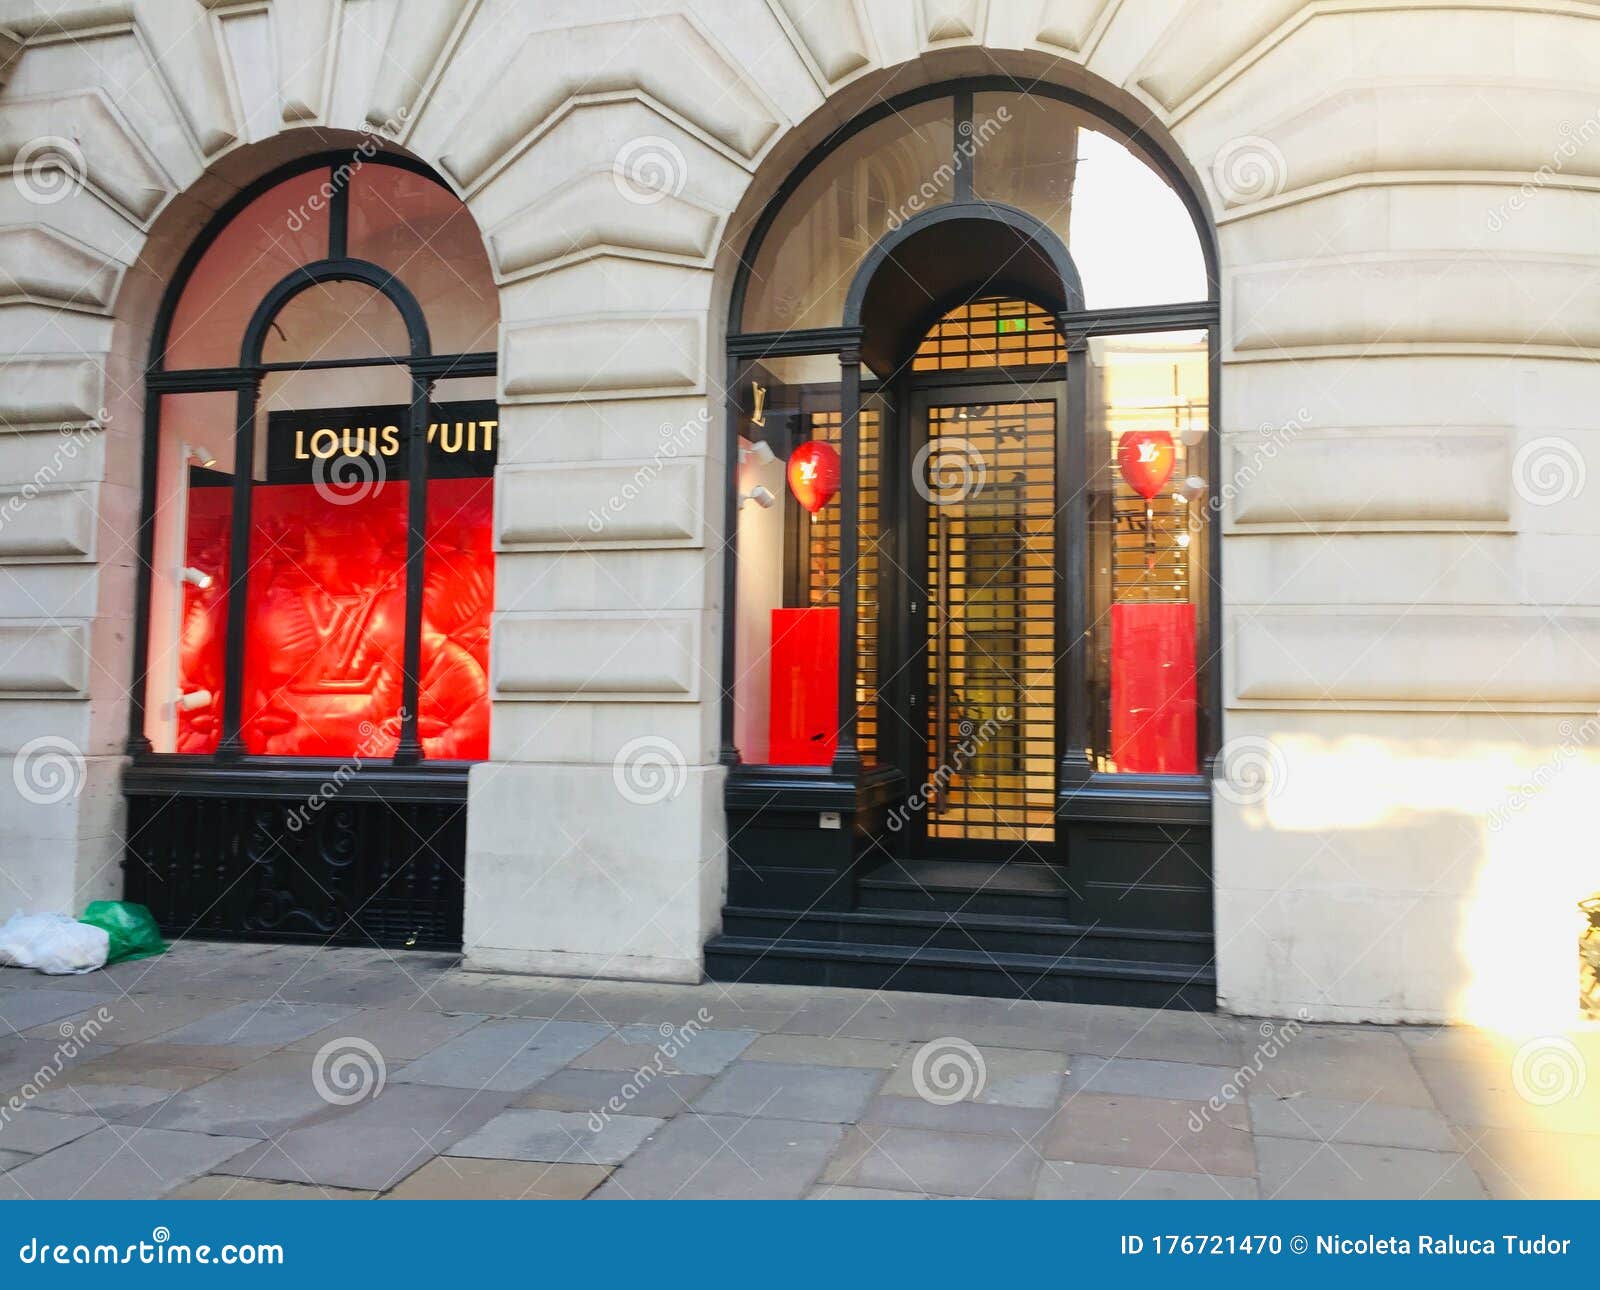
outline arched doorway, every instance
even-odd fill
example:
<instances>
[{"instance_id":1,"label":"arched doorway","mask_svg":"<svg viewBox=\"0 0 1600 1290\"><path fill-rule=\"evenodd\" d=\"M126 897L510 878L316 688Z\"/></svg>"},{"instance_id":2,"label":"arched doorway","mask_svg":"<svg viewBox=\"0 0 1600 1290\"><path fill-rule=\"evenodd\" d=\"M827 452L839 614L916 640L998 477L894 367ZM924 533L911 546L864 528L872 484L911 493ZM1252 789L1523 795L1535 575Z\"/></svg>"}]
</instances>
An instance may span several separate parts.
<instances>
[{"instance_id":1,"label":"arched doorway","mask_svg":"<svg viewBox=\"0 0 1600 1290\"><path fill-rule=\"evenodd\" d=\"M1217 743L1217 566L1208 493L1217 472L1214 398L1216 270L1198 205L1158 149L1133 126L1072 95L987 81L935 87L846 128L808 158L758 223L735 291L729 347L730 533L723 758L729 769L729 902L706 959L714 976L1199 1007L1213 1006L1208 760ZM797 468L829 470L839 461L834 495L787 488Z\"/></svg>"},{"instance_id":2,"label":"arched doorway","mask_svg":"<svg viewBox=\"0 0 1600 1290\"><path fill-rule=\"evenodd\" d=\"M155 320L148 370L129 752L126 887L172 934L445 949L461 946L467 768L488 755L488 642L493 583L492 481L499 414L494 400L498 296L482 239L467 209L426 166L365 147L308 156L265 175L224 207L180 261Z\"/></svg>"}]
</instances>

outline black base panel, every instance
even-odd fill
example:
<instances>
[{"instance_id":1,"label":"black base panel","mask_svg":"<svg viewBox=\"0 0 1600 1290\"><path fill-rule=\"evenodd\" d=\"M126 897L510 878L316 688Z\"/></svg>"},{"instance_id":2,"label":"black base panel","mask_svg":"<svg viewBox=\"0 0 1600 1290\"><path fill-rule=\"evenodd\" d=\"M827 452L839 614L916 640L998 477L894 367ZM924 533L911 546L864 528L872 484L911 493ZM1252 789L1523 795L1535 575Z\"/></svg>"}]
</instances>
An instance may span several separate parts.
<instances>
[{"instance_id":1,"label":"black base panel","mask_svg":"<svg viewBox=\"0 0 1600 1290\"><path fill-rule=\"evenodd\" d=\"M432 950L460 950L462 943L466 810L462 802L399 802L339 796L312 811L304 798L129 793L125 862L127 899L149 906L165 935Z\"/></svg>"}]
</instances>

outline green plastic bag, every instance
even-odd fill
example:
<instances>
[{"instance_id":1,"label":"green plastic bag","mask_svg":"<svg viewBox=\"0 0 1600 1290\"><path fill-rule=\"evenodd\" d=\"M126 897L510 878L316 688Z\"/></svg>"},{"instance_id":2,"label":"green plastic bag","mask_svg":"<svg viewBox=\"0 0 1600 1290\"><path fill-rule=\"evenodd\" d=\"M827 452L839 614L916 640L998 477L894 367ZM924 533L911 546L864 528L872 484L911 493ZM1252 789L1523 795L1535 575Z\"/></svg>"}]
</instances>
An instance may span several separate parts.
<instances>
[{"instance_id":1,"label":"green plastic bag","mask_svg":"<svg viewBox=\"0 0 1600 1290\"><path fill-rule=\"evenodd\" d=\"M96 901L90 903L79 921L106 930L110 940L107 965L159 955L167 950L153 916L145 906L135 903L111 901Z\"/></svg>"}]
</instances>

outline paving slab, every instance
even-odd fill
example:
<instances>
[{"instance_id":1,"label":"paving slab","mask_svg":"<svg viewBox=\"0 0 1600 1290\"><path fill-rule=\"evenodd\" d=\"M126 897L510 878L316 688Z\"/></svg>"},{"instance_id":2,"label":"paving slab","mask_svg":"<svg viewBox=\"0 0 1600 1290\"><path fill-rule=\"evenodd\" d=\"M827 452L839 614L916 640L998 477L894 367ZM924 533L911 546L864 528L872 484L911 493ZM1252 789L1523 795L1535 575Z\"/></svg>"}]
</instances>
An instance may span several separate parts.
<instances>
[{"instance_id":1,"label":"paving slab","mask_svg":"<svg viewBox=\"0 0 1600 1290\"><path fill-rule=\"evenodd\" d=\"M1353 1103L1306 1097L1281 1098L1266 1094L1254 1094L1248 1099L1254 1132L1268 1136L1401 1147L1432 1151L1455 1151L1458 1146L1447 1122L1434 1110L1384 1102Z\"/></svg>"},{"instance_id":2,"label":"paving slab","mask_svg":"<svg viewBox=\"0 0 1600 1290\"><path fill-rule=\"evenodd\" d=\"M1454 1138L1490 1195L1499 1199L1600 1200L1600 1136L1474 1127L1455 1130Z\"/></svg>"},{"instance_id":3,"label":"paving slab","mask_svg":"<svg viewBox=\"0 0 1600 1290\"><path fill-rule=\"evenodd\" d=\"M458 1157L441 1157L426 1164L389 1192L385 1199L582 1200L604 1182L611 1172L607 1167L586 1164L546 1163Z\"/></svg>"},{"instance_id":4,"label":"paving slab","mask_svg":"<svg viewBox=\"0 0 1600 1290\"><path fill-rule=\"evenodd\" d=\"M907 1044L891 1041L843 1038L839 1039L808 1035L763 1034L740 1054L741 1060L886 1070L897 1065L907 1050Z\"/></svg>"},{"instance_id":5,"label":"paving slab","mask_svg":"<svg viewBox=\"0 0 1600 1290\"><path fill-rule=\"evenodd\" d=\"M327 1116L245 1151L218 1166L214 1172L361 1190L384 1191L440 1153L490 1122L503 1108L507 1095L444 1087L390 1084L372 1099L352 1108L331 1111Z\"/></svg>"},{"instance_id":6,"label":"paving slab","mask_svg":"<svg viewBox=\"0 0 1600 1290\"><path fill-rule=\"evenodd\" d=\"M1066 1200L1126 1199L1133 1200L1204 1200L1259 1199L1257 1182L1252 1178L1107 1165L1046 1161L1041 1166L1035 1195L1037 1199Z\"/></svg>"},{"instance_id":7,"label":"paving slab","mask_svg":"<svg viewBox=\"0 0 1600 1290\"><path fill-rule=\"evenodd\" d=\"M45 986L33 986L0 993L0 1037L20 1035L36 1027L70 1018L104 1004L109 999L117 997L117 991L110 989L76 990ZM58 1032L43 1037L58 1039L63 1036Z\"/></svg>"},{"instance_id":8,"label":"paving slab","mask_svg":"<svg viewBox=\"0 0 1600 1290\"><path fill-rule=\"evenodd\" d=\"M514 1106L559 1111L604 1113L669 1118L689 1109L693 1102L713 1081L709 1076L643 1074L639 1073L568 1068L550 1076L514 1102Z\"/></svg>"},{"instance_id":9,"label":"paving slab","mask_svg":"<svg viewBox=\"0 0 1600 1290\"><path fill-rule=\"evenodd\" d=\"M764 1062L735 1062L695 1103L696 1112L766 1117L848 1124L858 1119L884 1077L880 1070Z\"/></svg>"},{"instance_id":10,"label":"paving slab","mask_svg":"<svg viewBox=\"0 0 1600 1290\"><path fill-rule=\"evenodd\" d=\"M328 1112L331 1106L316 1087L309 1054L282 1054L269 1056L235 1071L216 1074L208 1082L180 1091L141 1121L153 1127L255 1138L269 1138L283 1133L301 1122Z\"/></svg>"},{"instance_id":11,"label":"paving slab","mask_svg":"<svg viewBox=\"0 0 1600 1290\"><path fill-rule=\"evenodd\" d=\"M224 1001L198 996L135 994L94 1004L70 1016L35 1027L25 1033L31 1038L59 1038L62 1026L71 1024L76 1041L98 1047L141 1043L156 1039L180 1027L216 1014L229 1006Z\"/></svg>"},{"instance_id":12,"label":"paving slab","mask_svg":"<svg viewBox=\"0 0 1600 1290\"><path fill-rule=\"evenodd\" d=\"M26 1162L33 1158L28 1154L13 1151L0 1150L0 1173L3 1173L16 1166Z\"/></svg>"},{"instance_id":13,"label":"paving slab","mask_svg":"<svg viewBox=\"0 0 1600 1290\"><path fill-rule=\"evenodd\" d=\"M1427 1108L1434 1102L1423 1082L1409 1050L1396 1034L1374 1027L1332 1026L1315 1029L1307 1026L1292 1034L1286 1026L1278 1031L1278 1046L1273 1055L1252 1064L1260 1069L1249 1081L1249 1092L1283 1096L1296 1094L1329 1100L1362 1103L1370 1101Z\"/></svg>"},{"instance_id":14,"label":"paving slab","mask_svg":"<svg viewBox=\"0 0 1600 1290\"><path fill-rule=\"evenodd\" d=\"M594 1195L594 1199L799 1199L808 1192L844 1135L840 1126L781 1119L753 1119L712 1115L685 1115L671 1121L637 1151Z\"/></svg>"},{"instance_id":15,"label":"paving slab","mask_svg":"<svg viewBox=\"0 0 1600 1290\"><path fill-rule=\"evenodd\" d=\"M1271 1199L1482 1199L1487 1194L1463 1154L1454 1152L1433 1152L1345 1143L1327 1144L1302 1140L1259 1136L1255 1140L1262 1196Z\"/></svg>"},{"instance_id":16,"label":"paving slab","mask_svg":"<svg viewBox=\"0 0 1600 1290\"><path fill-rule=\"evenodd\" d=\"M652 1117L517 1108L504 1111L444 1151L450 1156L600 1165L620 1164L667 1121Z\"/></svg>"},{"instance_id":17,"label":"paving slab","mask_svg":"<svg viewBox=\"0 0 1600 1290\"><path fill-rule=\"evenodd\" d=\"M862 1124L850 1129L823 1176L824 1182L880 1189L925 1192L944 1196L1019 1199L1032 1197L1039 1158L1025 1142L990 1136L952 1134Z\"/></svg>"},{"instance_id":18,"label":"paving slab","mask_svg":"<svg viewBox=\"0 0 1600 1290\"><path fill-rule=\"evenodd\" d=\"M376 1192L272 1181L223 1175L206 1175L182 1186L169 1193L168 1199L217 1200L365 1200L377 1198Z\"/></svg>"},{"instance_id":19,"label":"paving slab","mask_svg":"<svg viewBox=\"0 0 1600 1290\"><path fill-rule=\"evenodd\" d=\"M101 1126L102 1120L93 1114L69 1114L29 1106L0 1120L0 1149L31 1154L43 1153L86 1135Z\"/></svg>"},{"instance_id":20,"label":"paving slab","mask_svg":"<svg viewBox=\"0 0 1600 1290\"><path fill-rule=\"evenodd\" d=\"M1053 1160L1123 1166L1153 1167L1173 1172L1215 1173L1237 1176L1253 1176L1256 1167L1247 1118L1242 1106L1225 1104L1220 1111L1203 1102L1122 1094L1075 1093L1068 1097L1046 1131L1035 1142L1042 1155Z\"/></svg>"},{"instance_id":21,"label":"paving slab","mask_svg":"<svg viewBox=\"0 0 1600 1290\"><path fill-rule=\"evenodd\" d=\"M861 1122L951 1133L977 1133L1001 1136L1014 1141L1033 1141L1052 1120L1053 1110L995 1105L968 1101L940 1105L915 1097L878 1096L874 1098L860 1117Z\"/></svg>"},{"instance_id":22,"label":"paving slab","mask_svg":"<svg viewBox=\"0 0 1600 1290\"><path fill-rule=\"evenodd\" d=\"M75 1088L98 1084L133 1085L177 1091L194 1087L210 1081L232 1069L177 1059L170 1052L147 1045L132 1045L93 1055L92 1059L70 1067L52 1084L53 1088Z\"/></svg>"},{"instance_id":23,"label":"paving slab","mask_svg":"<svg viewBox=\"0 0 1600 1290\"><path fill-rule=\"evenodd\" d=\"M354 1037L374 1046L388 1063L409 1062L430 1052L488 1019L485 1014L449 1014L388 1008L364 1008L334 1024L287 1045L291 1051L317 1052L323 1045Z\"/></svg>"},{"instance_id":24,"label":"paving slab","mask_svg":"<svg viewBox=\"0 0 1600 1290\"><path fill-rule=\"evenodd\" d=\"M175 1094L173 1089L136 1085L81 1083L53 1089L38 1096L31 1104L41 1109L94 1116L108 1121L141 1123L149 1117L150 1109L166 1102Z\"/></svg>"},{"instance_id":25,"label":"paving slab","mask_svg":"<svg viewBox=\"0 0 1600 1290\"><path fill-rule=\"evenodd\" d=\"M91 1060L92 1049L79 1050L56 1039L27 1039L7 1037L0 1039L0 1100L7 1094L27 1089L37 1090L67 1080Z\"/></svg>"},{"instance_id":26,"label":"paving slab","mask_svg":"<svg viewBox=\"0 0 1600 1290\"><path fill-rule=\"evenodd\" d=\"M1549 1132L1591 1135L1600 1132L1600 1063L1591 1068L1580 1060L1572 1061L1561 1050L1545 1048L1546 1058L1531 1056L1519 1062L1481 1064L1417 1059L1415 1064L1438 1109L1453 1125L1530 1132Z\"/></svg>"},{"instance_id":27,"label":"paving slab","mask_svg":"<svg viewBox=\"0 0 1600 1290\"><path fill-rule=\"evenodd\" d=\"M1123 1008L1102 1008L1088 1018L1075 1051L1099 1056L1157 1060L1233 1067L1239 1065L1254 1048L1265 1041L1256 1025L1217 1014Z\"/></svg>"},{"instance_id":28,"label":"paving slab","mask_svg":"<svg viewBox=\"0 0 1600 1290\"><path fill-rule=\"evenodd\" d=\"M210 1171L217 1164L251 1144L248 1138L108 1125L43 1156L36 1157L0 1176L0 1199L155 1199L188 1181Z\"/></svg>"},{"instance_id":29,"label":"paving slab","mask_svg":"<svg viewBox=\"0 0 1600 1290\"><path fill-rule=\"evenodd\" d=\"M823 1184L814 1189L808 1196L808 1200L927 1200L935 1198L923 1193L919 1193Z\"/></svg>"},{"instance_id":30,"label":"paving slab","mask_svg":"<svg viewBox=\"0 0 1600 1290\"><path fill-rule=\"evenodd\" d=\"M523 1092L562 1068L606 1038L610 1031L598 1024L542 1020L490 1020L445 1043L409 1065L394 1078L402 1082Z\"/></svg>"},{"instance_id":31,"label":"paving slab","mask_svg":"<svg viewBox=\"0 0 1600 1290\"><path fill-rule=\"evenodd\" d=\"M635 1024L624 1026L571 1063L574 1068L634 1071L649 1068L658 1072L694 1075L718 1075L757 1038L756 1032L741 1030L688 1029L664 1023L658 1025Z\"/></svg>"},{"instance_id":32,"label":"paving slab","mask_svg":"<svg viewBox=\"0 0 1600 1290\"><path fill-rule=\"evenodd\" d=\"M971 1050L954 1048L947 1042L933 1041L925 1045L912 1045L885 1085L886 1095L940 1099L967 1090L964 1100L997 1105L1040 1108L1054 1107L1060 1097L1069 1065L1063 1056L1053 1052L1024 1051L989 1047L975 1048L977 1059L972 1059Z\"/></svg>"},{"instance_id":33,"label":"paving slab","mask_svg":"<svg viewBox=\"0 0 1600 1290\"><path fill-rule=\"evenodd\" d=\"M1226 1099L1227 1090L1238 1087L1238 1069L1212 1065L1144 1059L1112 1058L1083 1054L1074 1056L1066 1083L1067 1092L1119 1093L1142 1096L1193 1101L1208 1101L1214 1097Z\"/></svg>"},{"instance_id":34,"label":"paving slab","mask_svg":"<svg viewBox=\"0 0 1600 1290\"><path fill-rule=\"evenodd\" d=\"M164 1035L164 1043L180 1045L228 1045L283 1046L344 1020L355 1012L355 1008L328 1004L278 1002L269 1000L235 1005Z\"/></svg>"}]
</instances>

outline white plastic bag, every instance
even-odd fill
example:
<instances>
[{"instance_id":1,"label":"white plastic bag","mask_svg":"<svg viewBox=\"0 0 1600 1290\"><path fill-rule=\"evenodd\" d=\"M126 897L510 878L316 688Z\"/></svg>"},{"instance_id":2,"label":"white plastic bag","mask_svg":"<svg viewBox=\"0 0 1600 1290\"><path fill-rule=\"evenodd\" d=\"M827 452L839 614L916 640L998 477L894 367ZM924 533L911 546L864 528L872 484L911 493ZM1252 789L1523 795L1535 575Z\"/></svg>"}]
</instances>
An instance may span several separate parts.
<instances>
[{"instance_id":1,"label":"white plastic bag","mask_svg":"<svg viewBox=\"0 0 1600 1290\"><path fill-rule=\"evenodd\" d=\"M63 914L46 913L29 915L17 913L0 930L0 963L34 968L43 973L55 975L84 973L104 967L109 951L109 935L104 929L79 922Z\"/></svg>"}]
</instances>

